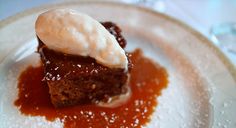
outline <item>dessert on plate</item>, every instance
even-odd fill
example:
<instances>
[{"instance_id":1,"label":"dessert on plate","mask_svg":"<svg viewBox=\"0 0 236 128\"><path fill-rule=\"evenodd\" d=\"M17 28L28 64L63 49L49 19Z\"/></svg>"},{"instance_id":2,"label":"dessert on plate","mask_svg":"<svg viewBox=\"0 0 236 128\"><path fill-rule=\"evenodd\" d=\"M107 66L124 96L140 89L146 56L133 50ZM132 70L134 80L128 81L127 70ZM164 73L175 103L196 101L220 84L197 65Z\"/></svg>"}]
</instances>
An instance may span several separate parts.
<instances>
[{"instance_id":1,"label":"dessert on plate","mask_svg":"<svg viewBox=\"0 0 236 128\"><path fill-rule=\"evenodd\" d=\"M141 127L146 125L150 120L152 114L157 104L157 96L161 95L161 90L166 87L168 82L167 77L168 75L165 69L150 59L144 56L141 49L137 49L127 54L124 50L126 43L118 26L111 22L106 22L100 23L86 15L69 9L54 9L39 15L35 25L36 33L38 40L38 47L37 52L39 53L42 64L37 67L31 66L27 67L20 75L18 79L18 89L19 91L18 98L14 103L19 109L22 114L27 115L34 116L38 119L42 117L51 122L49 128L52 122L56 126L60 126L65 128L78 127L93 127L97 128L112 127ZM62 109L57 109L60 107L66 107Z\"/></svg>"},{"instance_id":2,"label":"dessert on plate","mask_svg":"<svg viewBox=\"0 0 236 128\"><path fill-rule=\"evenodd\" d=\"M101 23L84 14L76 12L75 10L67 9L54 9L41 14L38 18L35 25L36 33L38 40L38 50L44 69L44 79L47 83L52 104L56 107L60 107L69 106L77 104L92 103L98 104L103 103L108 103L120 96L128 93L128 85L129 75L131 68L131 63L129 57L125 52L124 49L126 45L126 41L121 34L121 31L118 26L111 22L105 22Z\"/></svg>"}]
</instances>

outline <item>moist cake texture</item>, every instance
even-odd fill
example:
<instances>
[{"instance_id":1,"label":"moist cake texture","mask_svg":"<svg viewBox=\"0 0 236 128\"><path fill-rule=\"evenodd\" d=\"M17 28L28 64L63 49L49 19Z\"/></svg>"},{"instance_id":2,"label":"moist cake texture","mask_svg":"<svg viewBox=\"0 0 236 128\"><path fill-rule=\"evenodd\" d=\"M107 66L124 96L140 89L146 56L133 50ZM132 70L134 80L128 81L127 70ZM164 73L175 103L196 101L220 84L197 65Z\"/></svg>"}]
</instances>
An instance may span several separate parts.
<instances>
[{"instance_id":1,"label":"moist cake texture","mask_svg":"<svg viewBox=\"0 0 236 128\"><path fill-rule=\"evenodd\" d=\"M45 76L44 79L47 83L48 86L52 104L56 107L60 107L69 106L77 104L95 103L96 104L101 101L105 102L109 101L109 98L123 94L127 92L127 88L128 76L131 69L132 65L129 59L129 55L127 53L128 62L128 71L125 71L125 69L119 68L110 68L100 64L96 62L94 58L75 55L70 55L49 49L38 37L39 46L38 44L38 52L40 55L42 63L44 67L44 72ZM122 48L125 48L126 42L124 38L121 34L121 30L118 26L111 22L105 22L101 24L113 35L114 35L117 41Z\"/></svg>"}]
</instances>

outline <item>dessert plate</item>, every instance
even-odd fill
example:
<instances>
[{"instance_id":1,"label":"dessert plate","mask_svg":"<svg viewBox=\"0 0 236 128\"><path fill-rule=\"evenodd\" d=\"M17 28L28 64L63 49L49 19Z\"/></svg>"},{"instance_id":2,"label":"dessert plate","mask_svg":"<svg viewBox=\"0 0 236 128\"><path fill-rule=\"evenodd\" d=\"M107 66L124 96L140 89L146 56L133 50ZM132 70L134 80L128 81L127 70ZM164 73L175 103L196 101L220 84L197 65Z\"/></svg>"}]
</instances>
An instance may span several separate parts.
<instances>
[{"instance_id":1,"label":"dessert plate","mask_svg":"<svg viewBox=\"0 0 236 128\"><path fill-rule=\"evenodd\" d=\"M169 75L169 80L168 87L162 91L162 95L158 97L158 104L152 116L151 121L143 127L154 128L172 128L176 127L183 128L211 128L209 127L219 128L226 127L231 128L236 127L236 69L215 46L200 34L186 25L168 16L143 8L119 3L101 2L71 2L62 4L46 6L29 10L0 22L0 114L0 126L3 128L14 127L12 128L37 127L45 128L54 127L63 127L59 119L52 122L48 121L43 117L32 117L22 115L13 103L17 96L17 78L22 70L29 65L38 65L39 57L35 52L37 46L37 42L35 36L34 24L36 19L39 14L49 9L56 8L71 8L88 14L100 21L112 21L118 24L121 28L128 43L127 51L132 51L136 48L140 48L144 51L144 55L150 58L154 61L165 67Z\"/></svg>"}]
</instances>

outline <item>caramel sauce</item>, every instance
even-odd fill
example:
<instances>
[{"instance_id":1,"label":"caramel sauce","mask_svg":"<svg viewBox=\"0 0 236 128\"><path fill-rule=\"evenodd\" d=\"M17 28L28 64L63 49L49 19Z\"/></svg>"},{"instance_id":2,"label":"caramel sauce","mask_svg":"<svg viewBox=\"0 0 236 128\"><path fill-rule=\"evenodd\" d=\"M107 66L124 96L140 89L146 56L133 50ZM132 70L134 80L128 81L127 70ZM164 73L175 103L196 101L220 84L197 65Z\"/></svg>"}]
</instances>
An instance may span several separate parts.
<instances>
[{"instance_id":1,"label":"caramel sauce","mask_svg":"<svg viewBox=\"0 0 236 128\"><path fill-rule=\"evenodd\" d=\"M132 92L131 98L123 105L119 107L113 108L106 108L100 107L93 105L79 105L72 107L61 108L59 109L54 108L50 101L50 97L48 93L48 88L46 83L42 81L43 77L43 67L29 67L24 71L22 73L19 78L18 89L19 87L19 96L15 103L23 115L38 116L45 116L47 120L53 121L58 117L64 124L64 128L103 128L107 127L112 128L140 127L146 124L151 119L151 115L154 111L157 104L157 96L161 95L161 90L166 87L168 82L167 78L168 76L166 70L143 56L141 50L137 50L130 54L132 55L131 59L134 65L131 74L130 85Z\"/></svg>"}]
</instances>

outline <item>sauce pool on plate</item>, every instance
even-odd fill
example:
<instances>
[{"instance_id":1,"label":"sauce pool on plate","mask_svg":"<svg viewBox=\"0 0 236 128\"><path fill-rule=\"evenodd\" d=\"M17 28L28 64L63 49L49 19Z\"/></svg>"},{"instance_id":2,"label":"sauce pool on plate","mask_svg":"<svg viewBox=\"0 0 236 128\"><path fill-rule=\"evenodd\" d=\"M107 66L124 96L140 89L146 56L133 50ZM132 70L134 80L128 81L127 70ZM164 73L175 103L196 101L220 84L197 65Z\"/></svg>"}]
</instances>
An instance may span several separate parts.
<instances>
[{"instance_id":1,"label":"sauce pool on plate","mask_svg":"<svg viewBox=\"0 0 236 128\"><path fill-rule=\"evenodd\" d=\"M64 124L64 128L88 128L86 127L95 128L113 128L140 127L146 124L151 118L151 116L155 109L157 105L157 98L161 93L162 89L167 87L168 79L167 81L168 76L166 70L162 67L155 63L149 59L144 57L141 50L136 50L131 53L131 60L133 63L133 68L131 72L130 82L129 84L132 93L130 98L124 105L114 108L106 108L93 105L79 105L71 107L61 108L54 108L50 100L50 96L48 92L48 88L47 84L43 80L43 66L35 67L31 66L21 73L19 77L18 88L19 90L18 99L13 103L18 107L22 114L32 116L45 116L47 120L53 121L58 117Z\"/></svg>"}]
</instances>

